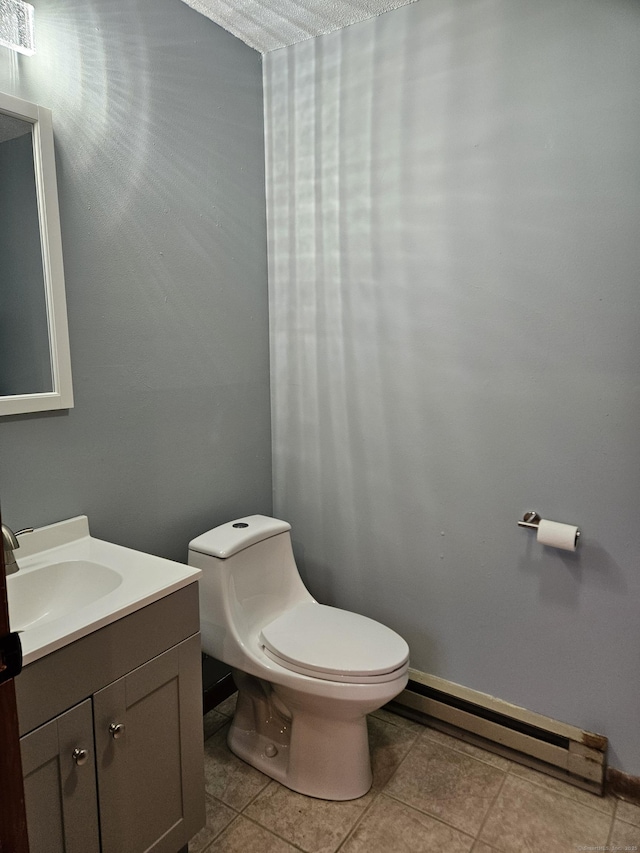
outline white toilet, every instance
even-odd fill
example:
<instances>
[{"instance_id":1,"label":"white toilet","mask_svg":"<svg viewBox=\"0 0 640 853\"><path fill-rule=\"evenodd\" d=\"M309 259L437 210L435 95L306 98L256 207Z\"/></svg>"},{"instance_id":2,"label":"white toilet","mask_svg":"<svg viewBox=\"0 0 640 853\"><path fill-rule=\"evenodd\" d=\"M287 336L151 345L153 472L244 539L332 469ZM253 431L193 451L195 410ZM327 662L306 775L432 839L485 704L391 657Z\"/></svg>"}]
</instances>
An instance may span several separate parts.
<instances>
[{"instance_id":1,"label":"white toilet","mask_svg":"<svg viewBox=\"0 0 640 853\"><path fill-rule=\"evenodd\" d=\"M194 539L189 546L189 565L200 568L200 613L203 651L230 665L239 691L237 708L228 738L229 747L240 758L295 791L318 798L342 801L359 797L368 792L372 782L366 716L402 692L407 682L409 646L392 630L369 618L317 603L304 586L294 561L288 523L257 514L224 524Z\"/></svg>"}]
</instances>

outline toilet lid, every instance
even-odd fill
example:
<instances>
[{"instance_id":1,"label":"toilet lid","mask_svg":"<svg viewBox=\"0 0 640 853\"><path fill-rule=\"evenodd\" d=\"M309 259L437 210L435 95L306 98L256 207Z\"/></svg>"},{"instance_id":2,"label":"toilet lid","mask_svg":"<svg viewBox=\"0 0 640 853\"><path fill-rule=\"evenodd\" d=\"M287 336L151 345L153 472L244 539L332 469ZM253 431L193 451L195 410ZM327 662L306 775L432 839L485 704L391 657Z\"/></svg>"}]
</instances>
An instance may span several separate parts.
<instances>
[{"instance_id":1,"label":"toilet lid","mask_svg":"<svg viewBox=\"0 0 640 853\"><path fill-rule=\"evenodd\" d=\"M275 657L282 666L319 676L346 678L379 676L395 671L408 663L409 649L403 638L387 627L369 618L347 611L313 602L301 604L286 612L262 629L260 639L270 657Z\"/></svg>"}]
</instances>

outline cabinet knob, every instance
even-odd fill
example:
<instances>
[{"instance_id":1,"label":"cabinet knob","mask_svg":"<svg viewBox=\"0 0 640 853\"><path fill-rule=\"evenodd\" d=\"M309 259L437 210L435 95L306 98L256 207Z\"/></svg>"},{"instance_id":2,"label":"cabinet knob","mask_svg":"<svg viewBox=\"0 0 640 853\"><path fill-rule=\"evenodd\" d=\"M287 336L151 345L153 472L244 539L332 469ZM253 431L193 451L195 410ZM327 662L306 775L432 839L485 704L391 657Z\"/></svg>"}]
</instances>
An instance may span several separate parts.
<instances>
[{"instance_id":1,"label":"cabinet knob","mask_svg":"<svg viewBox=\"0 0 640 853\"><path fill-rule=\"evenodd\" d=\"M75 748L72 753L72 757L75 762L78 766L84 765L87 761L89 757L89 753L88 750L80 748Z\"/></svg>"},{"instance_id":2,"label":"cabinet knob","mask_svg":"<svg viewBox=\"0 0 640 853\"><path fill-rule=\"evenodd\" d=\"M109 732L114 739L118 739L124 735L125 728L124 724L118 723L111 723L109 726Z\"/></svg>"}]
</instances>

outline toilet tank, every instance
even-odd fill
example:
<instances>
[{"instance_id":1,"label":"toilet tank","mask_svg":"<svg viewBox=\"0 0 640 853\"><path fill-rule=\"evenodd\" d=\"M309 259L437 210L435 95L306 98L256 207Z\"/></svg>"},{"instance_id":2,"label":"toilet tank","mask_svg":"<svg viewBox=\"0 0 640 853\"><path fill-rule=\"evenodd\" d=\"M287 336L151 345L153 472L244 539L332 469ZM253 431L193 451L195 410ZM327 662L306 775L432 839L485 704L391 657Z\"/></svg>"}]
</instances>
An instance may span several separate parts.
<instances>
[{"instance_id":1,"label":"toilet tank","mask_svg":"<svg viewBox=\"0 0 640 853\"><path fill-rule=\"evenodd\" d=\"M257 514L224 524L199 536L189 544L189 565L200 568L203 573L200 579L200 617L203 650L208 654L231 665L242 668L247 653L257 646L259 633L263 626L300 602L313 600L299 576L292 550L289 523Z\"/></svg>"}]
</instances>

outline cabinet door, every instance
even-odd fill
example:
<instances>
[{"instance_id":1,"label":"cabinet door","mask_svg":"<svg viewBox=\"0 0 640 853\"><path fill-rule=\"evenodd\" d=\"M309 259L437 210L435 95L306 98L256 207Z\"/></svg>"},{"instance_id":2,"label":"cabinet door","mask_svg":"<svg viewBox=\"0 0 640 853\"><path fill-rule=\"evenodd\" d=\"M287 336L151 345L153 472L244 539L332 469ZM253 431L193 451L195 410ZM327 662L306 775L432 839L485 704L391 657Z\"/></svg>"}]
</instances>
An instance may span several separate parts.
<instances>
[{"instance_id":1,"label":"cabinet door","mask_svg":"<svg viewBox=\"0 0 640 853\"><path fill-rule=\"evenodd\" d=\"M96 853L100 850L98 824L94 749L91 700L87 700L21 738L21 748L30 853Z\"/></svg>"},{"instance_id":2,"label":"cabinet door","mask_svg":"<svg viewBox=\"0 0 640 853\"><path fill-rule=\"evenodd\" d=\"M196 635L133 671L94 695L94 718L101 825L102 853L176 853L204 823L204 784L201 725L201 692L200 637Z\"/></svg>"}]
</instances>

